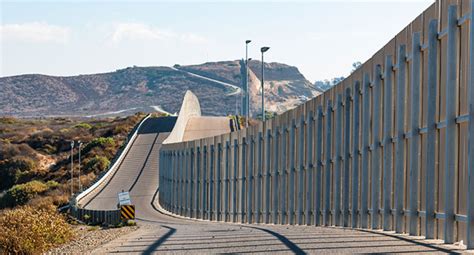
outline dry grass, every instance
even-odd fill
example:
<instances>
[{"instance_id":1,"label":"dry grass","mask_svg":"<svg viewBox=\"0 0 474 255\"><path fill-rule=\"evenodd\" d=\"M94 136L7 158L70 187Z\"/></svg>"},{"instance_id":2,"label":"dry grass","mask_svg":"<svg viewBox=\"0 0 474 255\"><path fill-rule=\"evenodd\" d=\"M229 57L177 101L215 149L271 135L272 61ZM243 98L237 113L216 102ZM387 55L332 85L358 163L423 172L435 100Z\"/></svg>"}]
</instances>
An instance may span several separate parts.
<instances>
[{"instance_id":1,"label":"dry grass","mask_svg":"<svg viewBox=\"0 0 474 255\"><path fill-rule=\"evenodd\" d=\"M0 215L0 253L27 254L38 254L46 251L56 246L66 242L73 238L73 231L62 215L57 213L54 206L49 206L45 205L39 208L35 208L28 206L19 207L15 209L3 211Z\"/></svg>"}]
</instances>

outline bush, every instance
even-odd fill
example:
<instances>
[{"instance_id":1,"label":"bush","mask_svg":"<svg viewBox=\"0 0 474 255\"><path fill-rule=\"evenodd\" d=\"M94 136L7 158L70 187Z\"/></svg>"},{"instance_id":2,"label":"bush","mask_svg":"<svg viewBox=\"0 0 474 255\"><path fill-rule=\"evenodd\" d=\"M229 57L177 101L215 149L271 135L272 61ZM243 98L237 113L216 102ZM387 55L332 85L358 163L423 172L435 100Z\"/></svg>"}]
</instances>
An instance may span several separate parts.
<instances>
[{"instance_id":1,"label":"bush","mask_svg":"<svg viewBox=\"0 0 474 255\"><path fill-rule=\"evenodd\" d=\"M110 163L110 162L106 157L100 156L96 156L93 158L85 164L85 171L88 172L93 172L97 173L101 172L105 170L109 167Z\"/></svg>"},{"instance_id":2,"label":"bush","mask_svg":"<svg viewBox=\"0 0 474 255\"><path fill-rule=\"evenodd\" d=\"M35 170L36 164L34 160L25 156L16 156L12 158L2 161L0 159L0 180L2 180L0 183L0 190L8 189L17 183L30 171Z\"/></svg>"},{"instance_id":3,"label":"bush","mask_svg":"<svg viewBox=\"0 0 474 255\"><path fill-rule=\"evenodd\" d=\"M67 223L63 216L59 214L52 208L34 208L29 206L25 206L12 210L7 210L0 214L0 253L13 254L39 254L68 241L73 237L73 232L71 228Z\"/></svg>"},{"instance_id":4,"label":"bush","mask_svg":"<svg viewBox=\"0 0 474 255\"><path fill-rule=\"evenodd\" d=\"M4 117L0 117L0 123L3 124L15 124L18 120L15 118L10 116L6 116Z\"/></svg>"},{"instance_id":5,"label":"bush","mask_svg":"<svg viewBox=\"0 0 474 255\"><path fill-rule=\"evenodd\" d=\"M91 129L92 127L90 124L86 123L80 123L75 125L72 127L76 128Z\"/></svg>"},{"instance_id":6,"label":"bush","mask_svg":"<svg viewBox=\"0 0 474 255\"><path fill-rule=\"evenodd\" d=\"M49 189L57 188L60 184L57 182L53 180L49 180L51 181L47 181L46 184L47 185Z\"/></svg>"},{"instance_id":7,"label":"bush","mask_svg":"<svg viewBox=\"0 0 474 255\"><path fill-rule=\"evenodd\" d=\"M13 207L19 205L23 205L33 198L37 195L43 193L49 189L48 185L40 181L35 180L22 184L15 185L7 191L4 197L2 198L1 203L2 207Z\"/></svg>"},{"instance_id":8,"label":"bush","mask_svg":"<svg viewBox=\"0 0 474 255\"><path fill-rule=\"evenodd\" d=\"M95 147L99 147L105 148L109 146L114 146L115 144L114 139L110 137L100 137L94 139L85 146L82 152L85 154Z\"/></svg>"}]
</instances>

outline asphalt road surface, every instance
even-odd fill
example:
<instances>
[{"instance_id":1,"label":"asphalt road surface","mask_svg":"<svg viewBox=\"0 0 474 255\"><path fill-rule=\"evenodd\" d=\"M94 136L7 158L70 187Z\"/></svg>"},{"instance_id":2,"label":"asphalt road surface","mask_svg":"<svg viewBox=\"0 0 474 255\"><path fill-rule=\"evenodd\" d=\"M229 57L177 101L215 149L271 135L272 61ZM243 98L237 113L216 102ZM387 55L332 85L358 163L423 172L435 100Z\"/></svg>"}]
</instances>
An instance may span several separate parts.
<instances>
[{"instance_id":1,"label":"asphalt road surface","mask_svg":"<svg viewBox=\"0 0 474 255\"><path fill-rule=\"evenodd\" d=\"M403 235L388 234L384 232L376 232L331 227L297 226L255 224L251 225L200 221L171 216L162 212L156 203L158 187L158 154L161 144L174 124L175 118L151 119L145 122L132 146L115 175L108 182L101 191L91 196L85 207L89 209L112 209L117 207L117 193L123 190L130 190L132 203L136 205L136 214L139 230L115 240L97 249L91 253L110 253L143 254L163 253L184 254L194 253L198 254L219 253L286 253L290 254L323 253L452 253L457 251L457 246L440 245L440 241L426 241L419 237L410 237Z\"/></svg>"}]
</instances>

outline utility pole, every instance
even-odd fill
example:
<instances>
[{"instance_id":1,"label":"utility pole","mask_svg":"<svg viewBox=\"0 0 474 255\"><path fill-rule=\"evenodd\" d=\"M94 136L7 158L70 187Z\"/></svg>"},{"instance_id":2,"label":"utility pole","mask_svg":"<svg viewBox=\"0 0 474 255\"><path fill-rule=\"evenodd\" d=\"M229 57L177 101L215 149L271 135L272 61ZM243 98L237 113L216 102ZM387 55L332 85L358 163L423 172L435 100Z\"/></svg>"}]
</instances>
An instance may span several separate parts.
<instances>
[{"instance_id":1,"label":"utility pole","mask_svg":"<svg viewBox=\"0 0 474 255\"><path fill-rule=\"evenodd\" d=\"M262 47L261 50L262 58L261 75L261 89L262 113L262 122L265 122L265 114L264 97L264 53L271 47Z\"/></svg>"},{"instance_id":2,"label":"utility pole","mask_svg":"<svg viewBox=\"0 0 474 255\"><path fill-rule=\"evenodd\" d=\"M72 197L74 193L73 190L73 184L74 186L73 181L73 153L74 145L74 141L71 141L71 197Z\"/></svg>"},{"instance_id":3,"label":"utility pole","mask_svg":"<svg viewBox=\"0 0 474 255\"><path fill-rule=\"evenodd\" d=\"M81 149L82 143L79 139L78 143L79 153L78 163L79 171L78 179L79 183L79 192L82 192L82 185L80 177L81 179Z\"/></svg>"}]
</instances>

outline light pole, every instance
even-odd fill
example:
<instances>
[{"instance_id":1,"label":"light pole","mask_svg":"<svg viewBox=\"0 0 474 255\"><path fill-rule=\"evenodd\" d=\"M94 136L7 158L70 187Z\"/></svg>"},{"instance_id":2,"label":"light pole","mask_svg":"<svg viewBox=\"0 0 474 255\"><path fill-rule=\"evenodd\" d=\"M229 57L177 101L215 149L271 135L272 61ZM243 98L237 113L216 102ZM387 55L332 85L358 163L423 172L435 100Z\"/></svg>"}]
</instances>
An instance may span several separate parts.
<instances>
[{"instance_id":1,"label":"light pole","mask_svg":"<svg viewBox=\"0 0 474 255\"><path fill-rule=\"evenodd\" d=\"M80 178L81 178L81 149L82 143L79 139L78 143L79 153L78 163L79 173L78 177L79 183L79 192L82 192L82 186Z\"/></svg>"},{"instance_id":2,"label":"light pole","mask_svg":"<svg viewBox=\"0 0 474 255\"><path fill-rule=\"evenodd\" d=\"M252 58L248 58L247 61L246 69L247 89L246 96L247 94L247 102L246 100L247 106L246 124L246 128L247 127L249 126L250 110L250 88L248 83L249 79L248 64L249 61L253 59Z\"/></svg>"},{"instance_id":3,"label":"light pole","mask_svg":"<svg viewBox=\"0 0 474 255\"><path fill-rule=\"evenodd\" d=\"M247 40L245 41L246 45L246 49L245 66L246 73L245 84L245 88L243 92L241 89L242 105L242 114L248 118L248 108L246 109L244 108L248 107L248 96L249 92L248 83L248 45L251 41L252 40Z\"/></svg>"},{"instance_id":4,"label":"light pole","mask_svg":"<svg viewBox=\"0 0 474 255\"><path fill-rule=\"evenodd\" d=\"M74 145L74 141L71 141L71 198L73 195L73 153Z\"/></svg>"},{"instance_id":5,"label":"light pole","mask_svg":"<svg viewBox=\"0 0 474 255\"><path fill-rule=\"evenodd\" d=\"M262 47L261 49L262 59L261 76L261 86L262 110L262 122L266 121L265 120L265 115L264 98L264 53L269 50L270 47Z\"/></svg>"}]
</instances>

